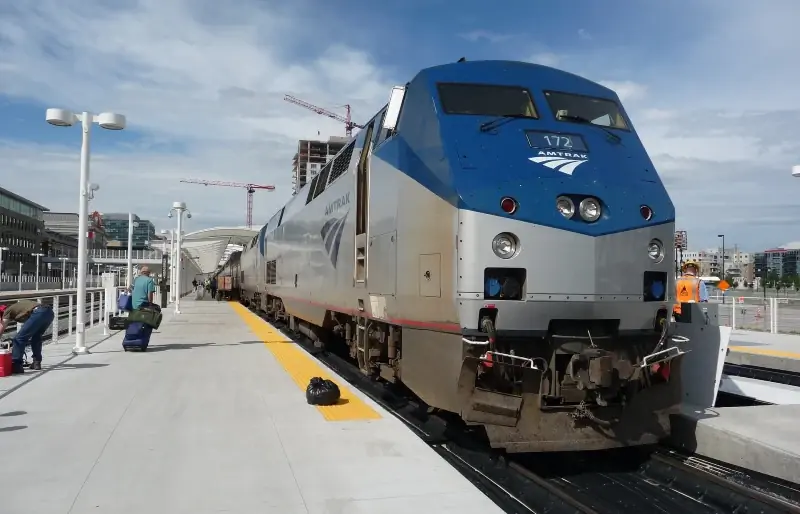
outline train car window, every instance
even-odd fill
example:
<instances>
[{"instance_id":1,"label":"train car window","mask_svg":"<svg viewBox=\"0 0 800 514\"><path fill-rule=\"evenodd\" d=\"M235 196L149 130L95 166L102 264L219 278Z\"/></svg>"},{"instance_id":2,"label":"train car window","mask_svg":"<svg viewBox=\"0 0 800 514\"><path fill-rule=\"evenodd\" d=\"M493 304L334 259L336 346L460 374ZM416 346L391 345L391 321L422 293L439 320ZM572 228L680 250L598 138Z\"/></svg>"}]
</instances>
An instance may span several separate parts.
<instances>
[{"instance_id":1,"label":"train car window","mask_svg":"<svg viewBox=\"0 0 800 514\"><path fill-rule=\"evenodd\" d=\"M443 111L447 114L503 116L516 116L538 118L538 114L529 90L523 86L453 83L438 83L437 88L440 101Z\"/></svg>"},{"instance_id":2,"label":"train car window","mask_svg":"<svg viewBox=\"0 0 800 514\"><path fill-rule=\"evenodd\" d=\"M355 143L355 139L349 144L339 154L332 162L330 181L331 183L344 173L349 167L353 152Z\"/></svg>"},{"instance_id":3,"label":"train car window","mask_svg":"<svg viewBox=\"0 0 800 514\"><path fill-rule=\"evenodd\" d=\"M285 207L280 209L278 220L278 225L276 226L280 226L282 221L282 219L285 209Z\"/></svg>"},{"instance_id":4,"label":"train car window","mask_svg":"<svg viewBox=\"0 0 800 514\"><path fill-rule=\"evenodd\" d=\"M630 130L622 113L622 108L613 100L562 92L545 91L544 94L553 115L559 121L575 123L589 123L605 127L626 130Z\"/></svg>"},{"instance_id":5,"label":"train car window","mask_svg":"<svg viewBox=\"0 0 800 514\"><path fill-rule=\"evenodd\" d=\"M318 176L319 177L314 194L312 200L317 197L325 190L328 179L331 169L333 161L330 161L320 172Z\"/></svg>"},{"instance_id":6,"label":"train car window","mask_svg":"<svg viewBox=\"0 0 800 514\"><path fill-rule=\"evenodd\" d=\"M320 176L318 173L312 180L310 184L306 202L307 205L312 199L313 201L313 195Z\"/></svg>"}]
</instances>

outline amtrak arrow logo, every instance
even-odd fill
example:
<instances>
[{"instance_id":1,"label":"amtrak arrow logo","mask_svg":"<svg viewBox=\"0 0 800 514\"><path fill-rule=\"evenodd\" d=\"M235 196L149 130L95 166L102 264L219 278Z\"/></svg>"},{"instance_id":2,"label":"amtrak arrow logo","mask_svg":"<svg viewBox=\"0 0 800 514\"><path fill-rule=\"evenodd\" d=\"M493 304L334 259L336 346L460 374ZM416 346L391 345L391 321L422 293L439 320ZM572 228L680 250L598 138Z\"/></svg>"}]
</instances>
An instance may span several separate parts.
<instances>
[{"instance_id":1,"label":"amtrak arrow logo","mask_svg":"<svg viewBox=\"0 0 800 514\"><path fill-rule=\"evenodd\" d=\"M349 213L349 209L343 216L336 218L332 218L326 221L320 232L326 251L333 267L336 268L338 257L339 248L343 231L345 226L345 222Z\"/></svg>"},{"instance_id":2,"label":"amtrak arrow logo","mask_svg":"<svg viewBox=\"0 0 800 514\"><path fill-rule=\"evenodd\" d=\"M550 151L540 151L536 157L528 158L533 162L544 165L549 168L571 176L576 168L588 160L588 155L581 153L562 152Z\"/></svg>"}]
</instances>

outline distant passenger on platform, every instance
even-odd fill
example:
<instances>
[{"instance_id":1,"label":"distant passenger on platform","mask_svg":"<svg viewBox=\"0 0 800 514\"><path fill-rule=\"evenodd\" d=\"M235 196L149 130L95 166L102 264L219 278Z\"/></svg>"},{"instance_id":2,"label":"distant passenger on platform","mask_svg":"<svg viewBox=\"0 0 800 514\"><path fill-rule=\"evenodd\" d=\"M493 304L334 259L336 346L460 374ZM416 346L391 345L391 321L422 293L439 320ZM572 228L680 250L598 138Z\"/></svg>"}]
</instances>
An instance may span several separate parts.
<instances>
[{"instance_id":1,"label":"distant passenger on platform","mask_svg":"<svg viewBox=\"0 0 800 514\"><path fill-rule=\"evenodd\" d=\"M212 279L211 278L209 286L212 300L213 299L215 299L217 294L217 286L216 279Z\"/></svg>"},{"instance_id":2,"label":"distant passenger on platform","mask_svg":"<svg viewBox=\"0 0 800 514\"><path fill-rule=\"evenodd\" d=\"M150 271L148 266L143 266L140 271L140 275L136 277L133 283L132 294L132 307L134 310L138 309L144 305L153 303L153 300L156 287L154 280L150 277Z\"/></svg>"},{"instance_id":3,"label":"distant passenger on platform","mask_svg":"<svg viewBox=\"0 0 800 514\"><path fill-rule=\"evenodd\" d=\"M673 314L676 321L680 320L682 303L689 303L708 302L709 297L706 285L699 277L700 265L695 261L688 261L681 266L683 274L676 282L676 303L673 309Z\"/></svg>"},{"instance_id":4,"label":"distant passenger on platform","mask_svg":"<svg viewBox=\"0 0 800 514\"><path fill-rule=\"evenodd\" d=\"M23 360L26 345L30 344L33 356L30 368L34 370L41 370L42 354L42 338L46 330L53 323L54 315L52 307L30 300L20 300L10 305L0 305L0 336L12 321L17 323L17 332L13 339L12 356L12 374L19 374L24 373Z\"/></svg>"}]
</instances>

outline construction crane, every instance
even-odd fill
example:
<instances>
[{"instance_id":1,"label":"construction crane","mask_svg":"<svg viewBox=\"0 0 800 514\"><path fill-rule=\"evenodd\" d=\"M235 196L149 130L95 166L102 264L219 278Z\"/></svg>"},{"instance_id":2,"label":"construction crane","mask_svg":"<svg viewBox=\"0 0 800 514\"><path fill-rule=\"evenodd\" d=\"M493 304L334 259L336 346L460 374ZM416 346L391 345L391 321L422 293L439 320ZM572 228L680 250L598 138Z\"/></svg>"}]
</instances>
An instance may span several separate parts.
<instances>
[{"instance_id":1,"label":"construction crane","mask_svg":"<svg viewBox=\"0 0 800 514\"><path fill-rule=\"evenodd\" d=\"M248 183L244 183L220 181L215 181L195 179L181 179L180 182L185 183L189 183L205 185L232 187L243 188L247 189L247 203L246 224L247 228L252 228L252 218L253 196L254 192L258 189L272 191L276 190L274 185L261 185Z\"/></svg>"},{"instance_id":2,"label":"construction crane","mask_svg":"<svg viewBox=\"0 0 800 514\"><path fill-rule=\"evenodd\" d=\"M347 137L351 137L353 128L364 128L363 125L355 123L351 120L351 106L348 104L344 105L346 112L346 117L337 114L299 99L288 94L284 96L284 100L300 106L317 113L341 122L345 124Z\"/></svg>"}]
</instances>

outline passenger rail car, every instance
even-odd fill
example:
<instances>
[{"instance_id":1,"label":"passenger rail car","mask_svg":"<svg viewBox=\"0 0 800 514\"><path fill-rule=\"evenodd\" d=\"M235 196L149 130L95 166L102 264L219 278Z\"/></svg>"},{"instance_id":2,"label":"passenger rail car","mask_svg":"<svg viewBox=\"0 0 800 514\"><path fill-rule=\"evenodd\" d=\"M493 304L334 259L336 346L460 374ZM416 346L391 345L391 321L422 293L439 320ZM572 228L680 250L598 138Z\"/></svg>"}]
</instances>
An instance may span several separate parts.
<instances>
[{"instance_id":1,"label":"passenger rail car","mask_svg":"<svg viewBox=\"0 0 800 514\"><path fill-rule=\"evenodd\" d=\"M503 61L458 62L421 70L407 85L393 88L388 104L302 189L264 227L241 261L245 301L282 318L322 345L344 340L364 373L404 384L430 406L459 415L466 423L483 426L491 444L511 452L585 450L652 443L669 434L669 414L681 403L680 358L671 361L672 376L657 374L643 360L658 348L672 293L674 206L618 97L612 90L575 75L541 65ZM250 280L245 262L256 262L257 280Z\"/></svg>"}]
</instances>

